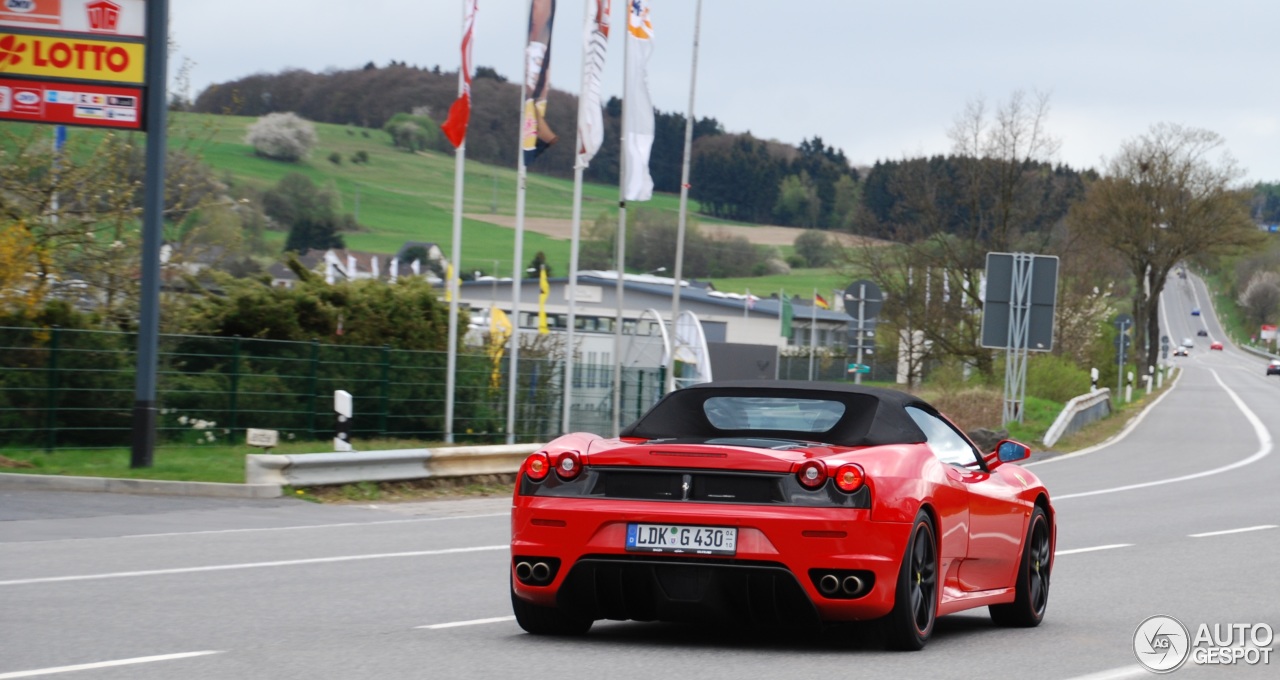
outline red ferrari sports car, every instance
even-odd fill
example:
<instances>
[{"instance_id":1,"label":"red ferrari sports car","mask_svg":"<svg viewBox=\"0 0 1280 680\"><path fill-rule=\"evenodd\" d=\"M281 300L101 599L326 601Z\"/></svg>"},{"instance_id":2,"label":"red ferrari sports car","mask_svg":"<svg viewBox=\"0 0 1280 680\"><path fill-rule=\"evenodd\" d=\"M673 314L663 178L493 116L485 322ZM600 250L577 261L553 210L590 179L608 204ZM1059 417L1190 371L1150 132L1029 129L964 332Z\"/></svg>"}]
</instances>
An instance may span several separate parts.
<instances>
[{"instance_id":1,"label":"red ferrari sports car","mask_svg":"<svg viewBox=\"0 0 1280 680\"><path fill-rule=\"evenodd\" d=\"M533 634L574 635L586 633L595 620L696 621L725 617L735 621L785 626L882 619L890 648L915 650L927 644L937 616L986 605L995 623L1012 626L1037 626L1045 613L1056 538L1055 514L1047 491L1034 474L1012 463L1029 457L1028 447L1008 439L985 453L933 407L914 396L886 389L796 381L734 381L702 384L669 393L614 440L580 432L561 436L527 458L518 476L512 509L511 600L518 625Z\"/></svg>"}]
</instances>

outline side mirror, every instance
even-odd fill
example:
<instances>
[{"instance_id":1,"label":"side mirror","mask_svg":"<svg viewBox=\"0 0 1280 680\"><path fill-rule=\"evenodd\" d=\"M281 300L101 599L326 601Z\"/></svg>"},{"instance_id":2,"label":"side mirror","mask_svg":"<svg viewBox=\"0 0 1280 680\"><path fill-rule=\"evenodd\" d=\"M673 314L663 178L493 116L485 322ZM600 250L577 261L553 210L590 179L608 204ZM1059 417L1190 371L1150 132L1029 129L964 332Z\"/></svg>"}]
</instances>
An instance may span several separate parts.
<instances>
[{"instance_id":1,"label":"side mirror","mask_svg":"<svg viewBox=\"0 0 1280 680\"><path fill-rule=\"evenodd\" d=\"M1004 463L1009 463L1024 460L1030 457L1030 448L1014 440L1003 440L997 444L996 451L999 462Z\"/></svg>"}]
</instances>

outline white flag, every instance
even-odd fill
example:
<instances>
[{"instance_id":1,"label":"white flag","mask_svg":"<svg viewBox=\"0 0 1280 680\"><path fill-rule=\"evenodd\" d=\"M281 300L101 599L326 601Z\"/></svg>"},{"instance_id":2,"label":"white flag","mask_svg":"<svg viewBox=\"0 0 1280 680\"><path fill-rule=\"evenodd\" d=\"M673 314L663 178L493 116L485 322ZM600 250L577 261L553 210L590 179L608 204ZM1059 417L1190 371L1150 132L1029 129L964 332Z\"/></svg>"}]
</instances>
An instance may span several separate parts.
<instances>
[{"instance_id":1,"label":"white flag","mask_svg":"<svg viewBox=\"0 0 1280 680\"><path fill-rule=\"evenodd\" d=\"M582 100L579 107L578 136L581 146L578 150L580 166L586 167L602 145L604 137L603 111L601 104L601 78L605 62L610 18L611 0L594 0L594 12L589 8L585 18L583 84Z\"/></svg>"},{"instance_id":2,"label":"white flag","mask_svg":"<svg viewBox=\"0 0 1280 680\"><path fill-rule=\"evenodd\" d=\"M653 44L653 34L648 0L630 0L629 5L627 33L625 37L627 66L624 100L625 112L623 116L626 165L623 169L624 198L631 201L646 201L652 198L653 182L649 172L649 158L655 134L654 110L651 103L647 81L647 65Z\"/></svg>"}]
</instances>

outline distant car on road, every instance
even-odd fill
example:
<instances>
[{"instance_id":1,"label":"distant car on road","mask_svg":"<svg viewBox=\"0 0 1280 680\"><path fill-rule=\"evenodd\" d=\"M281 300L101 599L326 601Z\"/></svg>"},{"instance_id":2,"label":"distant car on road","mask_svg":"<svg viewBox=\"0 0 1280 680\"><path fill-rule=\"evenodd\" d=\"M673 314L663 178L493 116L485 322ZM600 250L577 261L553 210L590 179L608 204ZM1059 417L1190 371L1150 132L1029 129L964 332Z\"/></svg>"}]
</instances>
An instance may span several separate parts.
<instances>
[{"instance_id":1,"label":"distant car on road","mask_svg":"<svg viewBox=\"0 0 1280 680\"><path fill-rule=\"evenodd\" d=\"M1202 328L1197 331L1197 336L1202 337L1208 337L1209 334L1208 334L1207 330Z\"/></svg>"},{"instance_id":2,"label":"distant car on road","mask_svg":"<svg viewBox=\"0 0 1280 680\"><path fill-rule=\"evenodd\" d=\"M1223 343L1219 341L1215 341L1210 344L1210 350L1223 350L1224 348Z\"/></svg>"},{"instance_id":3,"label":"distant car on road","mask_svg":"<svg viewBox=\"0 0 1280 680\"><path fill-rule=\"evenodd\" d=\"M1201 314L1200 309L1198 308L1193 308L1191 311L1191 315L1194 316L1200 316Z\"/></svg>"},{"instance_id":4,"label":"distant car on road","mask_svg":"<svg viewBox=\"0 0 1280 680\"><path fill-rule=\"evenodd\" d=\"M1188 356L1189 354L1187 348L1180 346L1175 348L1173 354L1175 357L1180 356Z\"/></svg>"},{"instance_id":5,"label":"distant car on road","mask_svg":"<svg viewBox=\"0 0 1280 680\"><path fill-rule=\"evenodd\" d=\"M1275 375L1280 375L1280 360L1274 359L1271 360L1266 369L1266 376Z\"/></svg>"},{"instance_id":6,"label":"distant car on road","mask_svg":"<svg viewBox=\"0 0 1280 680\"><path fill-rule=\"evenodd\" d=\"M1194 347L1194 341L1191 337L1187 337L1182 340L1181 346L1186 348L1190 348Z\"/></svg>"}]
</instances>

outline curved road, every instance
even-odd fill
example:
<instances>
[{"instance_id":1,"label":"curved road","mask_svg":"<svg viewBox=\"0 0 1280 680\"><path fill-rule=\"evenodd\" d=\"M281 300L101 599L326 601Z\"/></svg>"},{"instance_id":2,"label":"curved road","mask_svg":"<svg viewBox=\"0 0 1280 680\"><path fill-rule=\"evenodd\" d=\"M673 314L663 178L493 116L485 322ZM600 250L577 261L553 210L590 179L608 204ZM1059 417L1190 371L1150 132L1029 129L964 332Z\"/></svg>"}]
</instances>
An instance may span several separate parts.
<instances>
[{"instance_id":1,"label":"curved road","mask_svg":"<svg viewBox=\"0 0 1280 680\"><path fill-rule=\"evenodd\" d=\"M994 628L983 609L942 618L928 649L915 654L884 652L872 626L836 627L815 637L785 637L674 625L601 622L582 640L528 637L511 620L507 589L508 498L478 499L378 506L319 506L293 501L235 501L0 491L0 679L42 677L91 680L193 678L498 678L807 677L1119 679L1151 675L1137 664L1132 641L1138 624L1154 614L1175 616L1195 633L1198 625L1280 623L1280 457L1273 449L1280 430L1280 379L1264 376L1265 360L1232 348L1209 352L1209 340L1223 337L1198 280L1172 279L1164 297L1165 327L1174 343L1189 335L1198 341L1173 387L1118 440L1092 451L1032 463L1055 496L1061 534L1046 622L1034 630ZM1280 657L1267 665L1185 666L1172 677L1280 678ZM1203 322L1211 337L1194 336Z\"/></svg>"}]
</instances>

